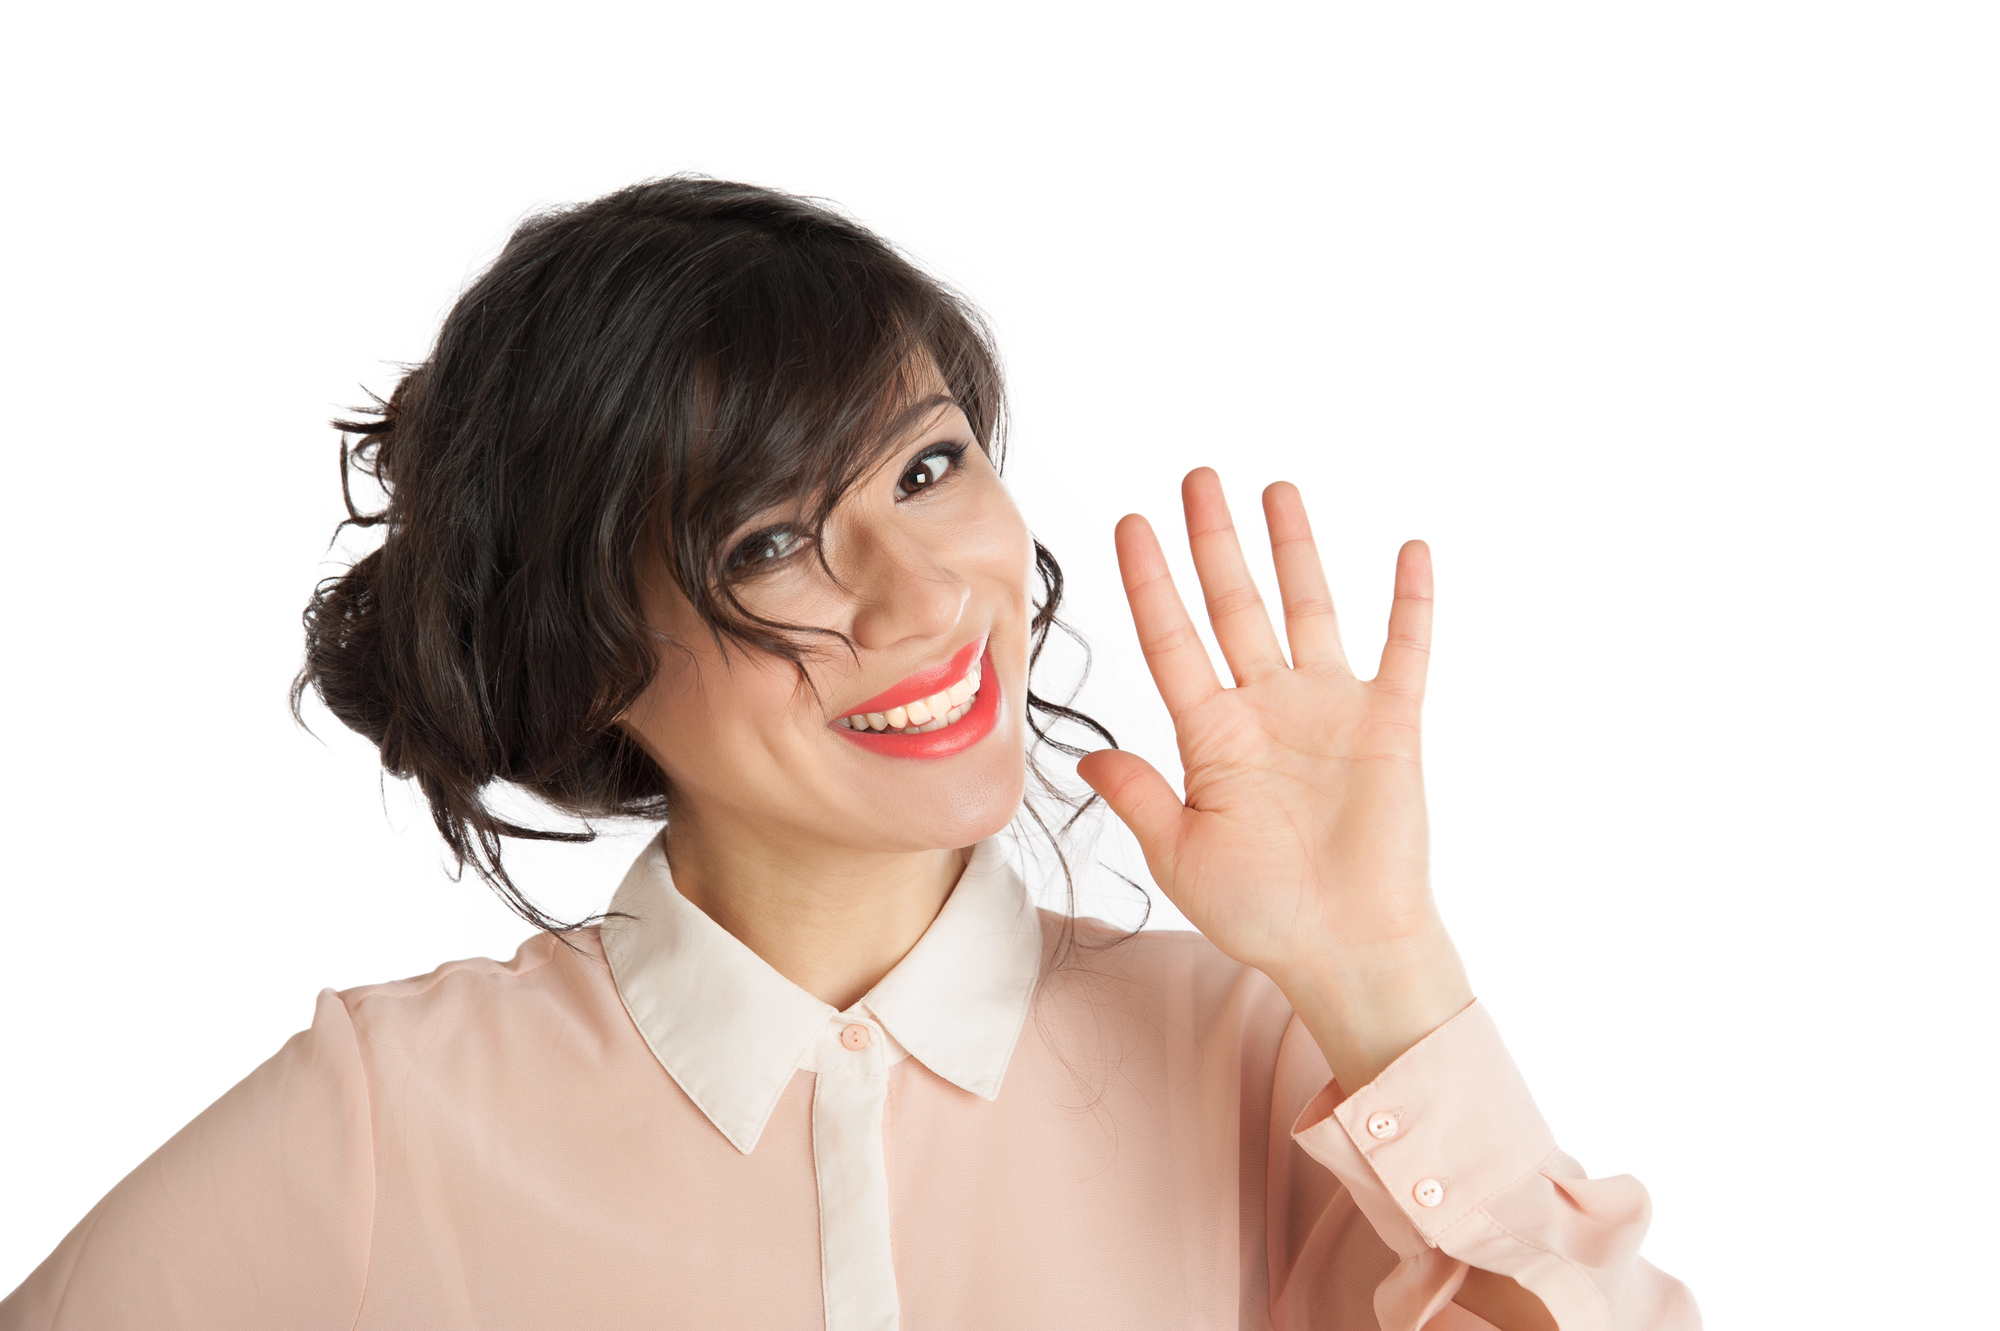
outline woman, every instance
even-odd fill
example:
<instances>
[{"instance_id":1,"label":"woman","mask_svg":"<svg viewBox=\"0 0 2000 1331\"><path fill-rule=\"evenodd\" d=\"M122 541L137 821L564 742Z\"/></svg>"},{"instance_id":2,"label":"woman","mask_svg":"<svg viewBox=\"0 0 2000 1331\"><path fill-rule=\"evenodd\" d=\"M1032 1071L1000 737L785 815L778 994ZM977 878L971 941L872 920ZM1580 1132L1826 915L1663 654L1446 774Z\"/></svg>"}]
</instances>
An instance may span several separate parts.
<instances>
[{"instance_id":1,"label":"woman","mask_svg":"<svg viewBox=\"0 0 2000 1331\"><path fill-rule=\"evenodd\" d=\"M1557 1150L1466 978L1430 897L1417 731L1431 615L1428 552L1414 541L1401 552L1387 648L1372 682L1349 671L1299 495L1281 483L1264 494L1290 659L1256 596L1214 473L1197 470L1183 486L1194 564L1236 687L1218 682L1143 518L1119 523L1117 551L1144 652L1179 733L1187 800L1140 758L1105 747L1077 770L1136 834L1156 881L1201 933L1132 935L1035 909L996 836L1022 809L1033 744L1053 722L1091 722L1030 693L1028 673L1056 613L1061 577L999 482L1000 375L977 317L870 233L810 202L738 184L671 178L530 222L450 312L431 357L404 379L348 457L387 491L383 545L314 596L301 681L424 791L446 842L541 930L511 962L454 962L421 979L321 995L314 1024L122 1181L0 1309L4 1327L1085 1326L1694 1326L1687 1292L1636 1257L1648 1201L1632 1179L1590 1180ZM500 784L581 816L649 816L665 823L594 927L555 928L513 886L502 839L547 835L494 811Z\"/></svg>"}]
</instances>

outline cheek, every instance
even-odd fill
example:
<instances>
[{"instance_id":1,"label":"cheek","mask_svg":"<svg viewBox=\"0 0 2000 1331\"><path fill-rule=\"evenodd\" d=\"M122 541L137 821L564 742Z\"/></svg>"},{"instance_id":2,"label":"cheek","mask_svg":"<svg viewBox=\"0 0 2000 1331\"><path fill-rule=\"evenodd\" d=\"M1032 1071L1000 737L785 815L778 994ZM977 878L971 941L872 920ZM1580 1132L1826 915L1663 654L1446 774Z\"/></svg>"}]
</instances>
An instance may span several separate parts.
<instances>
[{"instance_id":1,"label":"cheek","mask_svg":"<svg viewBox=\"0 0 2000 1331\"><path fill-rule=\"evenodd\" d=\"M751 778L771 747L767 735L777 728L792 728L798 705L796 675L788 663L754 661L736 652L725 662L719 653L704 653L692 658L670 654L631 720L651 753L675 784L685 787L731 787Z\"/></svg>"},{"instance_id":2,"label":"cheek","mask_svg":"<svg viewBox=\"0 0 2000 1331\"><path fill-rule=\"evenodd\" d=\"M1033 540L1023 519L996 485L999 501L984 508L960 535L962 566L984 578L995 590L1025 603L1035 579L1035 560Z\"/></svg>"}]
</instances>

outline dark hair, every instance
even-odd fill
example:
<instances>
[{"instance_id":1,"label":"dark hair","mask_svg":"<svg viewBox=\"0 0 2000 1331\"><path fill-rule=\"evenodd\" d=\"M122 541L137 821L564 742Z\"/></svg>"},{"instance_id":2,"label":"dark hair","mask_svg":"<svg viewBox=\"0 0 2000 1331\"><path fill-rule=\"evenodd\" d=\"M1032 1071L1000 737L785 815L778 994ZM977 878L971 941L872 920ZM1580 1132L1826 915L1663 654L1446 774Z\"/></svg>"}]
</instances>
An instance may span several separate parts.
<instances>
[{"instance_id":1,"label":"dark hair","mask_svg":"<svg viewBox=\"0 0 2000 1331\"><path fill-rule=\"evenodd\" d=\"M921 407L911 369L928 358L996 467L1003 463L1003 381L988 329L972 307L858 224L818 202L748 185L677 175L528 219L449 311L431 354L358 420L337 420L346 526L383 528L381 547L318 586L305 612L306 660L290 694L295 717L310 687L340 721L377 744L386 771L416 781L460 870L469 864L517 913L540 929L564 929L518 890L502 863L503 838L589 841L592 817L667 818L671 795L660 769L613 723L652 679L658 642L641 612L638 565L649 544L717 638L781 656L803 670L817 632L751 614L726 575L724 541L758 510L803 497L816 527ZM535 829L499 815L489 798L501 782L586 821L584 831ZM1034 614L1030 665L1039 660L1062 596L1061 568L1036 542L1043 593ZM1069 877L1060 839L1095 799L1069 796L1035 764L1038 791L1067 807L1057 825L1027 804ZM1073 757L1084 751L1049 736L1049 726L1068 720L1116 743L1093 719L1029 691L1034 737ZM388 496L379 512L358 509L349 480L358 471Z\"/></svg>"}]
</instances>

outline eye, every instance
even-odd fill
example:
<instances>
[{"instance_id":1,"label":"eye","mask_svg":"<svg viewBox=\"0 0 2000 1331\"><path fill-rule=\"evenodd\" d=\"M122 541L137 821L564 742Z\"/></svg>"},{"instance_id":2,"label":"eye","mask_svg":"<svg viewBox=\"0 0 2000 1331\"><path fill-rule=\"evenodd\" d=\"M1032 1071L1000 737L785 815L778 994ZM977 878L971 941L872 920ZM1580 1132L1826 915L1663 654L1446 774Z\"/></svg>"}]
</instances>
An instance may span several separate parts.
<instances>
[{"instance_id":1,"label":"eye","mask_svg":"<svg viewBox=\"0 0 2000 1331\"><path fill-rule=\"evenodd\" d=\"M790 557L807 547L813 539L810 535L795 528L782 526L769 528L756 532L739 543L726 560L725 575L749 575Z\"/></svg>"},{"instance_id":2,"label":"eye","mask_svg":"<svg viewBox=\"0 0 2000 1331\"><path fill-rule=\"evenodd\" d=\"M964 445L936 446L914 462L903 474L898 483L898 492L901 497L907 498L936 485L961 463L964 455Z\"/></svg>"}]
</instances>

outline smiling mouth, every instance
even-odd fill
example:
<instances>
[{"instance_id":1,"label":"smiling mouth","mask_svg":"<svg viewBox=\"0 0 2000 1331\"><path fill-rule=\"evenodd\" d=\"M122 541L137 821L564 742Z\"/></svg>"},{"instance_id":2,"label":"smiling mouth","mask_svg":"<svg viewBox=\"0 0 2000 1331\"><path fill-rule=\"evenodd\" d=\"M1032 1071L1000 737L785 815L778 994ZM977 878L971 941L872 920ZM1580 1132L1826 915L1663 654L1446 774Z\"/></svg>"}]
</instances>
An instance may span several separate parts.
<instances>
[{"instance_id":1,"label":"smiling mouth","mask_svg":"<svg viewBox=\"0 0 2000 1331\"><path fill-rule=\"evenodd\" d=\"M972 709L982 683L982 662L976 657L960 678L930 695L879 711L859 712L837 718L834 725L857 732L917 735L942 730L962 720Z\"/></svg>"}]
</instances>

